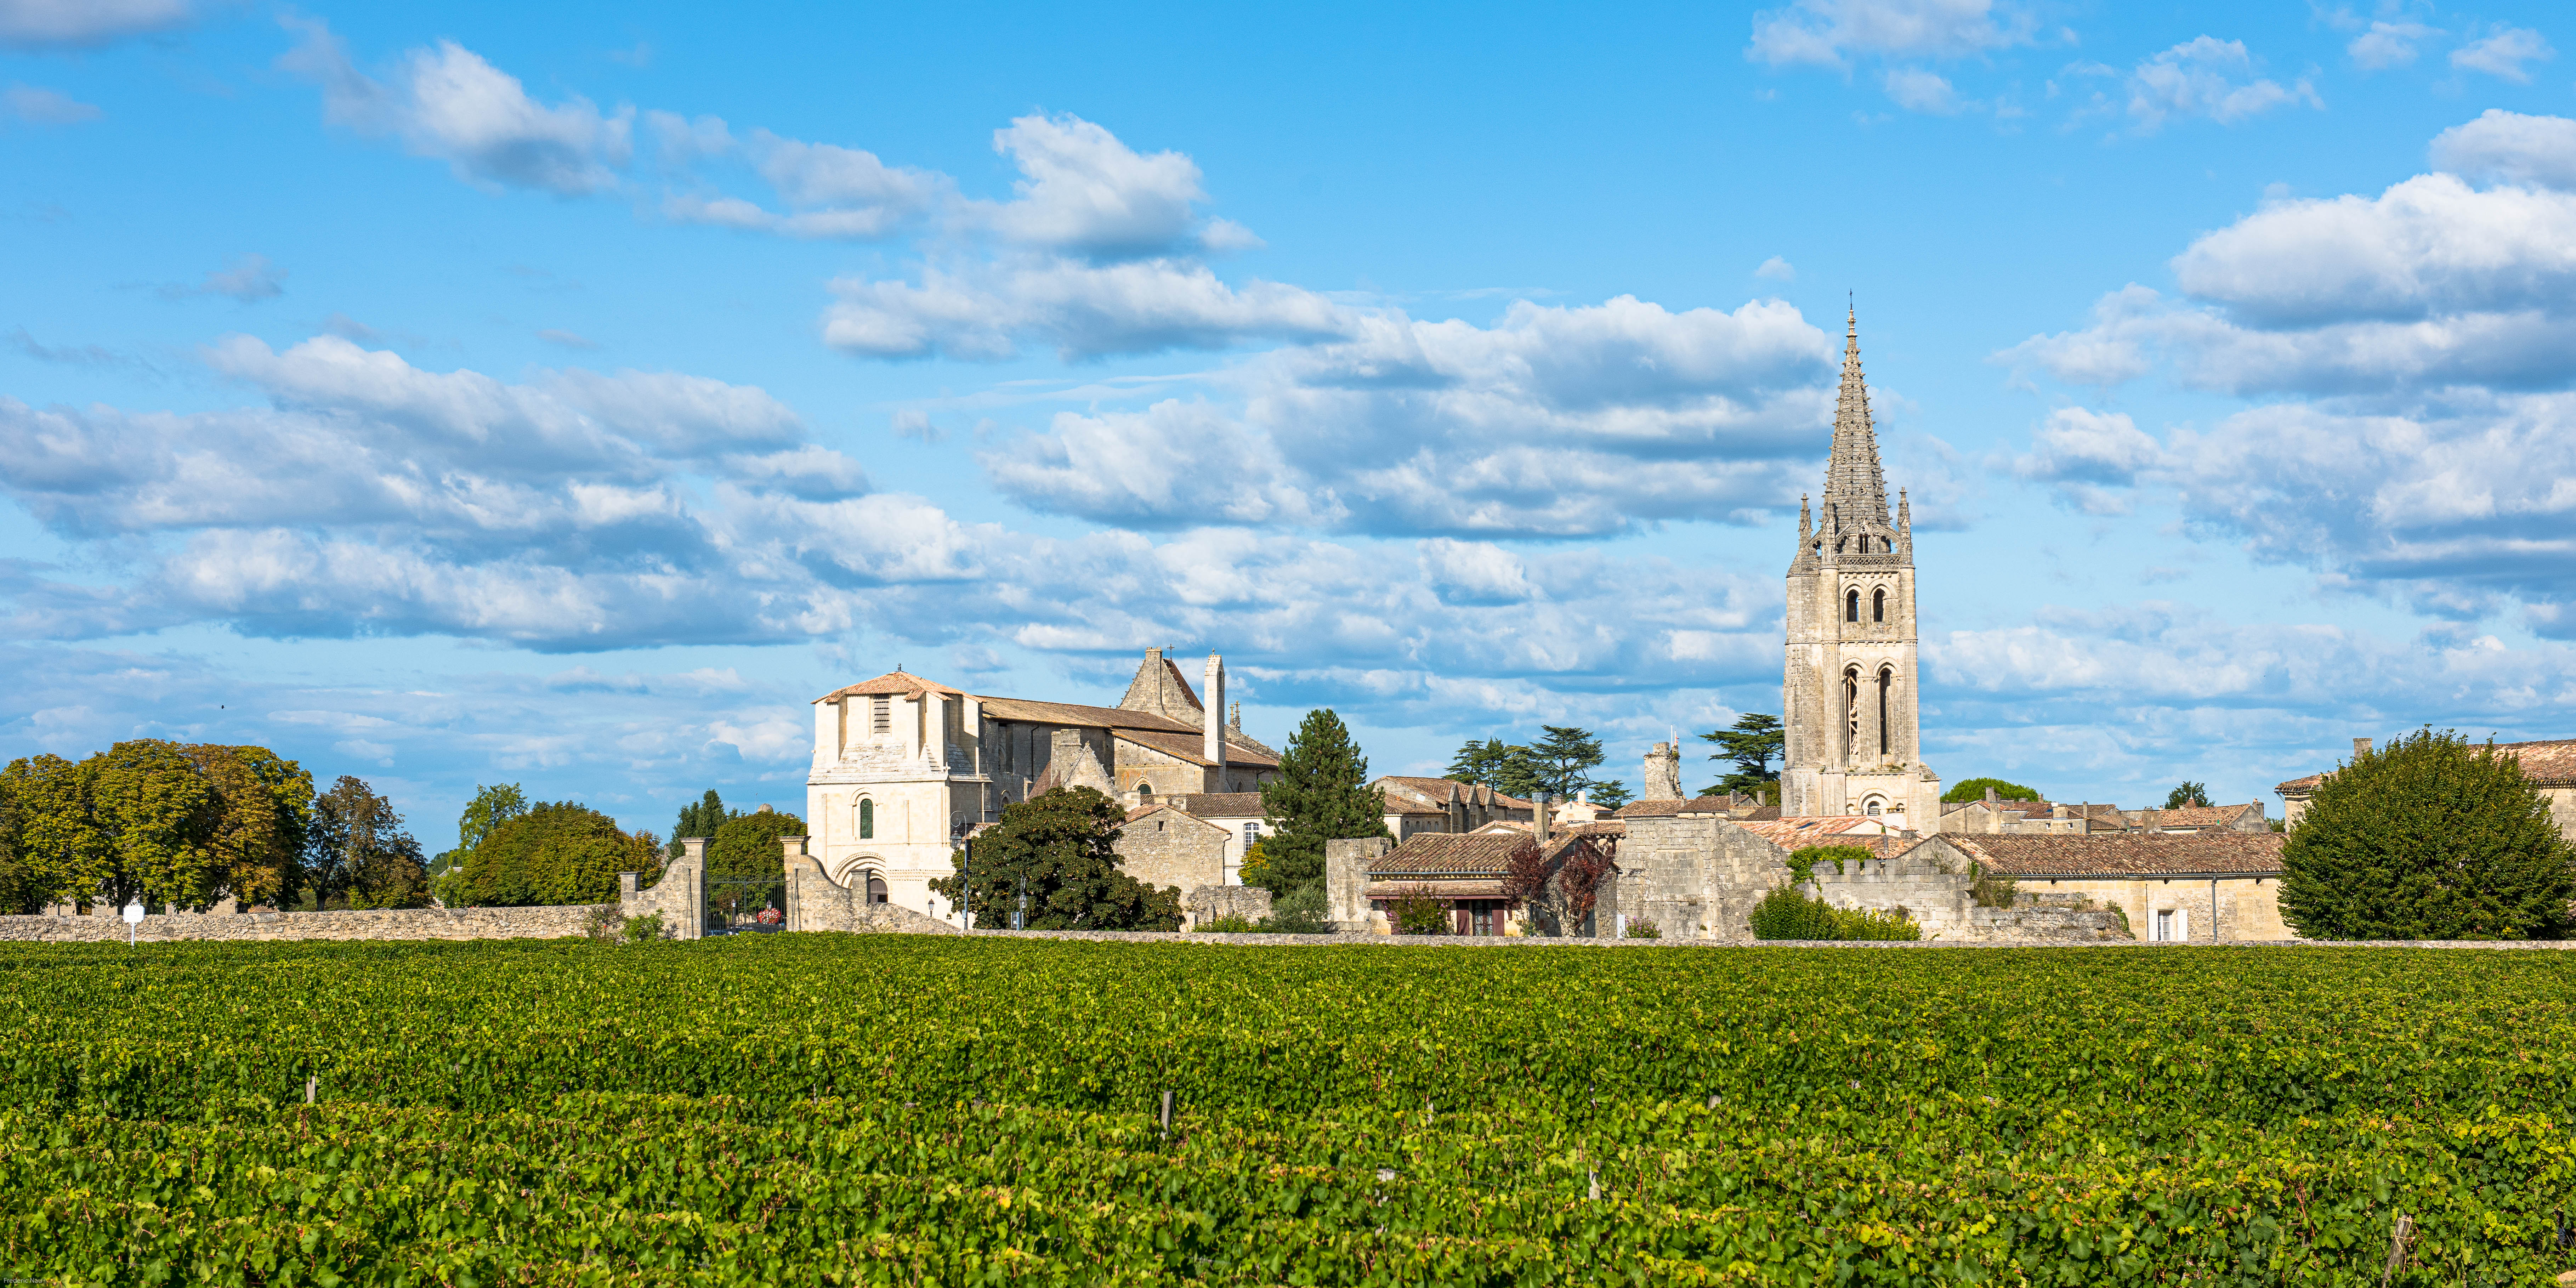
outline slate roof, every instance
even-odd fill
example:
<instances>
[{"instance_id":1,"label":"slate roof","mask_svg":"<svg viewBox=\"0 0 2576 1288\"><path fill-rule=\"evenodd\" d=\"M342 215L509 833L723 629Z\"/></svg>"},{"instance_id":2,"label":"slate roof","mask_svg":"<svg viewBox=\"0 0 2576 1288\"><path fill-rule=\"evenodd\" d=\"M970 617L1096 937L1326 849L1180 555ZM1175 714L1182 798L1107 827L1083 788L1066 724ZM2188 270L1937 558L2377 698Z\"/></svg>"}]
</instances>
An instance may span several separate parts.
<instances>
[{"instance_id":1,"label":"slate roof","mask_svg":"<svg viewBox=\"0 0 2576 1288\"><path fill-rule=\"evenodd\" d=\"M2214 831L2183 835L2131 833L2109 835L2039 834L2029 835L1945 834L1940 838L1996 872L2018 876L2268 876L2280 874L2285 835L2268 832Z\"/></svg>"},{"instance_id":2,"label":"slate roof","mask_svg":"<svg viewBox=\"0 0 2576 1288\"><path fill-rule=\"evenodd\" d=\"M1260 792L1243 793L1174 793L1165 799L1187 812L1200 817L1266 817L1266 810Z\"/></svg>"},{"instance_id":3,"label":"slate roof","mask_svg":"<svg viewBox=\"0 0 2576 1288\"><path fill-rule=\"evenodd\" d=\"M2524 776L2535 785L2557 787L2576 786L2576 739L2566 740L2543 740L2496 744L2496 751L2514 756L2520 763ZM2276 792L2286 797L2310 794L2332 770L2328 770L2283 782L2276 786Z\"/></svg>"}]
</instances>

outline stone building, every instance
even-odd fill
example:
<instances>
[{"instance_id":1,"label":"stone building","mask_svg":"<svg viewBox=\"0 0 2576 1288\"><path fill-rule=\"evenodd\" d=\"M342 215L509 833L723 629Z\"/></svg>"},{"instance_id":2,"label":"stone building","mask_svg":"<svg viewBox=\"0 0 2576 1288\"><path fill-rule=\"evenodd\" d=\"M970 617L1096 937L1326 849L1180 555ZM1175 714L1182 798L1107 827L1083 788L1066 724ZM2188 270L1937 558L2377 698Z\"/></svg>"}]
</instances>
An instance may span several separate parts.
<instances>
[{"instance_id":1,"label":"stone building","mask_svg":"<svg viewBox=\"0 0 2576 1288\"><path fill-rule=\"evenodd\" d=\"M1423 833L1467 834L1497 820L1531 824L1535 806L1529 801L1513 797L1487 786L1448 779L1389 775L1373 781L1370 786L1381 792L1386 805L1385 824L1390 835L1399 843L1412 835Z\"/></svg>"},{"instance_id":2,"label":"stone building","mask_svg":"<svg viewBox=\"0 0 2576 1288\"><path fill-rule=\"evenodd\" d=\"M2121 909L2135 938L2150 942L2220 942L2295 938L2278 911L2283 834L2215 829L2189 834L2134 832L2112 835L1944 835L1941 839L1987 871L2015 878L2019 895L2031 900L2086 899Z\"/></svg>"},{"instance_id":3,"label":"stone building","mask_svg":"<svg viewBox=\"0 0 2576 1288\"><path fill-rule=\"evenodd\" d=\"M1787 574L1787 633L1783 693L1785 744L1781 808L1785 816L1834 815L1895 816L1897 826L1929 830L1939 817L1940 779L1922 762L1918 715L1918 617L1909 506L1901 489L1891 518L1863 376L1854 316L1847 320L1847 340L1825 488L1814 513L1802 497L1798 545Z\"/></svg>"},{"instance_id":4,"label":"stone building","mask_svg":"<svg viewBox=\"0 0 2576 1288\"><path fill-rule=\"evenodd\" d=\"M2516 758L2526 779L2539 789L2562 833L2576 842L2576 740L2540 740L2495 745L2498 752ZM2283 798L2285 824L2295 826L2305 811L2313 791L2334 771L2328 770L2278 784L2275 791ZM2357 738L2353 740L2356 755L2371 749L2371 739Z\"/></svg>"},{"instance_id":5,"label":"stone building","mask_svg":"<svg viewBox=\"0 0 2576 1288\"><path fill-rule=\"evenodd\" d=\"M1002 807L1060 785L1088 785L1141 809L1171 795L1250 792L1279 773L1277 754L1219 715L1225 710L1223 660L1211 653L1205 667L1204 702L1160 649L1149 649L1119 707L1110 708L976 694L898 670L836 690L815 701L814 750L808 783L809 854L824 878L849 888L861 903L890 903L955 923L955 909L928 889L928 882L951 875L954 843L973 829L998 819Z\"/></svg>"},{"instance_id":6,"label":"stone building","mask_svg":"<svg viewBox=\"0 0 2576 1288\"><path fill-rule=\"evenodd\" d=\"M2060 802L2002 800L1989 788L1984 800L1943 804L1936 831L1944 833L1992 834L2087 834L2128 830L2131 825L2128 816L2114 805L2086 803L2071 805Z\"/></svg>"},{"instance_id":7,"label":"stone building","mask_svg":"<svg viewBox=\"0 0 2576 1288\"><path fill-rule=\"evenodd\" d=\"M2130 826L2139 831L2176 835L2221 831L2268 832L2272 830L2262 803L2258 801L2238 805L2181 807L2170 809L2144 809L2125 812Z\"/></svg>"}]
</instances>

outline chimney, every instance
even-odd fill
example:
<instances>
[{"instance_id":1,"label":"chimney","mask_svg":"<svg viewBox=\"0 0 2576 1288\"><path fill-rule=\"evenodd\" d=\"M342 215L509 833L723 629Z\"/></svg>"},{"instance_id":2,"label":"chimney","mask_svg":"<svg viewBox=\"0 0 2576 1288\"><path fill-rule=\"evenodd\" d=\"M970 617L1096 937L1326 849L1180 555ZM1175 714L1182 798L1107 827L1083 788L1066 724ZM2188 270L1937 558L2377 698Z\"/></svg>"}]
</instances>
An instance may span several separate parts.
<instances>
[{"instance_id":1,"label":"chimney","mask_svg":"<svg viewBox=\"0 0 2576 1288\"><path fill-rule=\"evenodd\" d=\"M1226 765L1226 748L1221 720L1225 705L1223 665L1219 654L1212 650L1206 663L1203 693L1203 756L1210 764L1212 771L1221 771Z\"/></svg>"},{"instance_id":2,"label":"chimney","mask_svg":"<svg viewBox=\"0 0 2576 1288\"><path fill-rule=\"evenodd\" d=\"M1550 838L1550 817L1553 794L1543 791L1536 794L1533 804L1533 819L1534 835L1542 853L1546 851Z\"/></svg>"},{"instance_id":3,"label":"chimney","mask_svg":"<svg viewBox=\"0 0 2576 1288\"><path fill-rule=\"evenodd\" d=\"M2354 738L2353 742L2354 758L2358 759L2369 754L2372 749L2372 740L2368 738Z\"/></svg>"},{"instance_id":4,"label":"chimney","mask_svg":"<svg viewBox=\"0 0 2576 1288\"><path fill-rule=\"evenodd\" d=\"M1991 807L1999 803L1996 789L1990 785L1984 789L1984 803Z\"/></svg>"}]
</instances>

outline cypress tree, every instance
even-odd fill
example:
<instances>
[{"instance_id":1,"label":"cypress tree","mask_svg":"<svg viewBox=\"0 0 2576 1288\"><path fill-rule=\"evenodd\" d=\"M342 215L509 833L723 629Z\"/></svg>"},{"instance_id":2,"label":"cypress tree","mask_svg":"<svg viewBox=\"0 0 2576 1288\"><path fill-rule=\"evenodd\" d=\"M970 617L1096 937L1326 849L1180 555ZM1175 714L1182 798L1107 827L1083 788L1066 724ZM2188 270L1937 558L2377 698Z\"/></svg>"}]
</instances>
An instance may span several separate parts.
<instances>
[{"instance_id":1,"label":"cypress tree","mask_svg":"<svg viewBox=\"0 0 2576 1288\"><path fill-rule=\"evenodd\" d=\"M1266 813L1278 830L1262 842L1267 862L1258 882L1281 899L1310 891L1320 894L1324 875L1324 843L1328 840L1387 836L1383 793L1366 785L1367 763L1335 712L1328 708L1309 711L1281 757L1281 777L1260 787Z\"/></svg>"},{"instance_id":2,"label":"cypress tree","mask_svg":"<svg viewBox=\"0 0 2576 1288\"><path fill-rule=\"evenodd\" d=\"M2546 799L2523 777L2518 759L2448 732L2437 734L2427 728L2377 751L2361 752L2323 780L2286 842L2279 905L2285 921L2307 938L2448 940L2558 938L2568 930L2570 898L2576 896L2576 854L2552 819Z\"/></svg>"}]
</instances>

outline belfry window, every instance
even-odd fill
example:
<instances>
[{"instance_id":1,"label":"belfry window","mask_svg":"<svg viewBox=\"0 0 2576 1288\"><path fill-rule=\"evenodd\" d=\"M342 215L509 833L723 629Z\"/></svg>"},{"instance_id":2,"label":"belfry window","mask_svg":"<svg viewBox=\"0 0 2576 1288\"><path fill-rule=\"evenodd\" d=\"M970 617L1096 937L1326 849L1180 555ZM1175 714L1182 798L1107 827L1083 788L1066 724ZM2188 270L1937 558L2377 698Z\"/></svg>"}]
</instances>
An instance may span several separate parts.
<instances>
[{"instance_id":1,"label":"belfry window","mask_svg":"<svg viewBox=\"0 0 2576 1288\"><path fill-rule=\"evenodd\" d=\"M878 696L871 699L871 733L882 734L890 732L891 726L890 697Z\"/></svg>"},{"instance_id":2,"label":"belfry window","mask_svg":"<svg viewBox=\"0 0 2576 1288\"><path fill-rule=\"evenodd\" d=\"M865 840L874 838L875 814L872 799L862 798L857 807L857 825L859 838Z\"/></svg>"},{"instance_id":3,"label":"belfry window","mask_svg":"<svg viewBox=\"0 0 2576 1288\"><path fill-rule=\"evenodd\" d=\"M1877 691L1879 752L1883 757L1891 751L1888 717L1889 698L1893 680L1892 670L1882 669L1878 674Z\"/></svg>"},{"instance_id":4,"label":"belfry window","mask_svg":"<svg viewBox=\"0 0 2576 1288\"><path fill-rule=\"evenodd\" d=\"M1846 620L1850 622L1859 622L1860 598L1857 588L1848 592L1846 608Z\"/></svg>"},{"instance_id":5,"label":"belfry window","mask_svg":"<svg viewBox=\"0 0 2576 1288\"><path fill-rule=\"evenodd\" d=\"M1873 592L1872 601L1872 622L1885 622L1886 593L1883 588Z\"/></svg>"}]
</instances>

